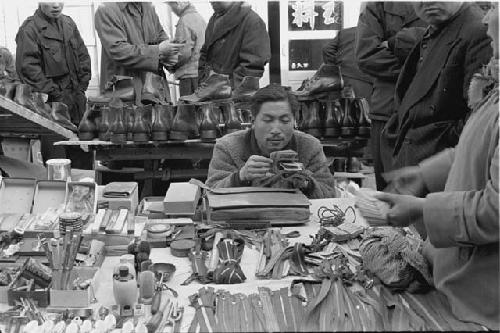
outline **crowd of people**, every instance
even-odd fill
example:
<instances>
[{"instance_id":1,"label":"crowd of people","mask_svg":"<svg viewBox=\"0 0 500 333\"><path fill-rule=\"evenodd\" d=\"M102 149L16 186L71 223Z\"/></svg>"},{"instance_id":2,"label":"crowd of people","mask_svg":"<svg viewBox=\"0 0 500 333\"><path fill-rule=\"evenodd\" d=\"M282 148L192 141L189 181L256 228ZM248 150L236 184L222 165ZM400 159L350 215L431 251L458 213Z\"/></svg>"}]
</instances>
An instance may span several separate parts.
<instances>
[{"instance_id":1,"label":"crowd of people","mask_svg":"<svg viewBox=\"0 0 500 333\"><path fill-rule=\"evenodd\" d=\"M499 280L498 147L498 66L499 48L497 3L443 2L367 2L362 4L357 27L342 30L323 50L324 64L340 66L346 84L370 104L371 148L379 199L389 203L388 224L397 228L414 224L426 240L424 253L432 266L435 287L447 296L454 312L461 320L475 322L491 329L499 329ZM144 2L104 2L95 12L95 27L102 46L100 93L104 96L114 93L113 76L132 76L137 81L120 93L124 98L137 82L155 98L160 98L162 93L155 90L169 91L165 71L172 73L179 82L181 96L194 95L212 73L228 75L232 89L237 89L248 78L261 78L271 57L270 39L264 21L246 2L211 2L214 12L207 25L191 2L168 2L179 19L173 39L165 32L153 6ZM294 128L298 105L296 98L287 87L272 84L258 90L251 100L252 128L227 135L216 142L206 184L211 187L266 186L297 188L310 198L336 197L335 183L319 140ZM16 37L15 69L12 55L4 48L0 49L0 74L29 85L36 91L48 94L48 102L63 102L68 106L72 122L77 125L85 111L86 99L85 95L91 76L90 57L75 22L63 13L63 3L40 3L34 15L25 20ZM301 176L268 180L273 161L269 156L274 152L288 149L295 151L304 168ZM48 148L47 158L55 157ZM155 84L148 88L147 84L151 79Z\"/></svg>"}]
</instances>

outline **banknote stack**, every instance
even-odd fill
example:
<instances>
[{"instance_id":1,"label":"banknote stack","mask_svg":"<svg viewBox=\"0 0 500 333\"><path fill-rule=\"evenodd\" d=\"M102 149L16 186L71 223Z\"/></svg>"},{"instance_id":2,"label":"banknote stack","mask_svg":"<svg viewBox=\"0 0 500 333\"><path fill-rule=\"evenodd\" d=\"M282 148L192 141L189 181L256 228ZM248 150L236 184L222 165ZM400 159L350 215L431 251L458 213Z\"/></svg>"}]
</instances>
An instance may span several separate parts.
<instances>
[{"instance_id":1,"label":"banknote stack","mask_svg":"<svg viewBox=\"0 0 500 333\"><path fill-rule=\"evenodd\" d=\"M366 220L370 226L379 226L388 225L387 214L390 207L387 203L377 199L373 195L378 192L372 190L360 189L354 193L355 197L356 206Z\"/></svg>"}]
</instances>

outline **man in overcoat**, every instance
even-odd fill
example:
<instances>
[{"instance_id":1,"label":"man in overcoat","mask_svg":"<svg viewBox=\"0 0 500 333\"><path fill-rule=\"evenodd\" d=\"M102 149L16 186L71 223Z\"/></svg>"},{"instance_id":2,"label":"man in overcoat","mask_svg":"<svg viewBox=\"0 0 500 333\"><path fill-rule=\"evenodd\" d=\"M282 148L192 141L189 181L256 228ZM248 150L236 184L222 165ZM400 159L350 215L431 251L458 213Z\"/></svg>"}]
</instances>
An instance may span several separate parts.
<instances>
[{"instance_id":1,"label":"man in overcoat","mask_svg":"<svg viewBox=\"0 0 500 333\"><path fill-rule=\"evenodd\" d=\"M253 11L248 4L241 2L234 2L212 1L214 13L210 19L206 30L205 41L200 53L199 66L199 81L202 82L208 75L211 70L217 73L229 75L233 89L238 88L245 76L261 78L263 75L265 66L270 59L270 41L265 24L258 14Z\"/></svg>"},{"instance_id":2,"label":"man in overcoat","mask_svg":"<svg viewBox=\"0 0 500 333\"><path fill-rule=\"evenodd\" d=\"M467 92L472 75L488 62L492 55L490 40L486 33L486 28L482 22L483 13L474 3L446 2L415 2L414 7L417 15L429 25L422 39L410 53L398 79L396 87L396 98L397 112L391 118L384 129L384 133L388 138L395 137L393 141L394 169L414 165L442 150L456 145L464 123L470 112L467 103Z\"/></svg>"}]
</instances>

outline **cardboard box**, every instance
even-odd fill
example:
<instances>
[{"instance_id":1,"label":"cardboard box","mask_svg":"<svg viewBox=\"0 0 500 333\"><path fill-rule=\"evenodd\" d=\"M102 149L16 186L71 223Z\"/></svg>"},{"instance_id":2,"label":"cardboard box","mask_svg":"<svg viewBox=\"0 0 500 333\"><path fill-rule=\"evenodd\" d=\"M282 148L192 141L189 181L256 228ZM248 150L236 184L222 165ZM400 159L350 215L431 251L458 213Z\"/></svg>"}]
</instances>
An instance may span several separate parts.
<instances>
[{"instance_id":1,"label":"cardboard box","mask_svg":"<svg viewBox=\"0 0 500 333\"><path fill-rule=\"evenodd\" d=\"M104 197L104 189L101 191L99 191L98 202L98 207L106 207L110 209L127 209L135 214L139 203L138 196L139 198L138 191L138 186L136 182L129 182L134 185L131 195L127 197L114 198Z\"/></svg>"},{"instance_id":2,"label":"cardboard box","mask_svg":"<svg viewBox=\"0 0 500 333\"><path fill-rule=\"evenodd\" d=\"M40 180L36 182L36 186L32 211L33 214L42 214L46 212L48 208L58 208L64 204L67 196L67 187L65 181L44 180Z\"/></svg>"},{"instance_id":3,"label":"cardboard box","mask_svg":"<svg viewBox=\"0 0 500 333\"><path fill-rule=\"evenodd\" d=\"M200 196L200 188L196 185L185 182L180 183L171 183L166 193L163 203L164 211L166 215L174 215L191 216L195 214L198 203Z\"/></svg>"},{"instance_id":4,"label":"cardboard box","mask_svg":"<svg viewBox=\"0 0 500 333\"><path fill-rule=\"evenodd\" d=\"M74 281L78 276L83 281L88 279L92 279L91 285L86 290L58 290L50 289L50 306L56 308L88 308L92 303L92 301L95 297L95 293L98 287L99 277L99 268L95 267L75 267L71 273L70 281Z\"/></svg>"},{"instance_id":5,"label":"cardboard box","mask_svg":"<svg viewBox=\"0 0 500 333\"><path fill-rule=\"evenodd\" d=\"M29 178L2 178L2 181L0 185L0 213L8 213L19 214L30 213L32 208L34 195L35 194L36 180Z\"/></svg>"}]
</instances>

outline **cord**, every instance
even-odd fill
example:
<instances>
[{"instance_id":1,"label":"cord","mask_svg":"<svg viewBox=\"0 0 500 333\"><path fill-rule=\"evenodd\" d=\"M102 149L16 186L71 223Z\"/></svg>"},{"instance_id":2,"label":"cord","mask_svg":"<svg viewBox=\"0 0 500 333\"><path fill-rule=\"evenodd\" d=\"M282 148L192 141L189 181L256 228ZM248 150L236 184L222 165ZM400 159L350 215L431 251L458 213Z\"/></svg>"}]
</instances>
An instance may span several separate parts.
<instances>
[{"instance_id":1,"label":"cord","mask_svg":"<svg viewBox=\"0 0 500 333\"><path fill-rule=\"evenodd\" d=\"M354 218L351 223L355 223L356 219L356 214L354 209L352 206L348 206L344 212L338 206L334 204L332 209L325 206L320 206L317 212L317 215L320 221L320 226L333 226L335 227L340 225L345 222L345 217L348 211L351 210L353 214Z\"/></svg>"}]
</instances>

